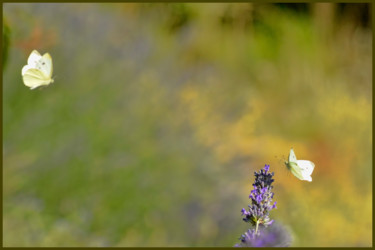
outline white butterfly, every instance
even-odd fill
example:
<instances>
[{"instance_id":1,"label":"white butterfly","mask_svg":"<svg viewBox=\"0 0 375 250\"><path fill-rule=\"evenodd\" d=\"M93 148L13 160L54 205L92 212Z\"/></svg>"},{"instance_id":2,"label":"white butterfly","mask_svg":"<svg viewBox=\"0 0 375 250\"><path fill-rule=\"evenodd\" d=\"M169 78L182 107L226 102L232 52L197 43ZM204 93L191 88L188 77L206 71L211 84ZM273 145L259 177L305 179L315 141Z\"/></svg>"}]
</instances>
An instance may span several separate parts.
<instances>
[{"instance_id":1,"label":"white butterfly","mask_svg":"<svg viewBox=\"0 0 375 250\"><path fill-rule=\"evenodd\" d=\"M34 89L41 86L46 86L53 82L52 75L53 67L52 63L52 59L49 53L45 53L42 57L37 50L33 50L30 55L27 62L28 64L22 68L22 73L24 84L31 89Z\"/></svg>"},{"instance_id":2,"label":"white butterfly","mask_svg":"<svg viewBox=\"0 0 375 250\"><path fill-rule=\"evenodd\" d=\"M292 172L294 176L301 180L305 180L311 182L312 180L311 175L313 171L315 166L313 162L306 160L297 160L296 156L292 148L289 155L288 162L285 162L286 167Z\"/></svg>"}]
</instances>

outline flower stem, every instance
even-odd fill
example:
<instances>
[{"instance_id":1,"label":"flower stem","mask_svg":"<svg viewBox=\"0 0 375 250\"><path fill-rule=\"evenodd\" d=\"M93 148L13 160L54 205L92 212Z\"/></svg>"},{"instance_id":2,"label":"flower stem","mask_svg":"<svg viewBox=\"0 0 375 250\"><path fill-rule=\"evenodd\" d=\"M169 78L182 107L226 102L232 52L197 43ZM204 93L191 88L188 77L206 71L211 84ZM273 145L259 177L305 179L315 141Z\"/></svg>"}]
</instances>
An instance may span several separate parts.
<instances>
[{"instance_id":1,"label":"flower stem","mask_svg":"<svg viewBox=\"0 0 375 250\"><path fill-rule=\"evenodd\" d=\"M256 225L255 235L256 234L257 234L259 222L261 221L257 220Z\"/></svg>"}]
</instances>

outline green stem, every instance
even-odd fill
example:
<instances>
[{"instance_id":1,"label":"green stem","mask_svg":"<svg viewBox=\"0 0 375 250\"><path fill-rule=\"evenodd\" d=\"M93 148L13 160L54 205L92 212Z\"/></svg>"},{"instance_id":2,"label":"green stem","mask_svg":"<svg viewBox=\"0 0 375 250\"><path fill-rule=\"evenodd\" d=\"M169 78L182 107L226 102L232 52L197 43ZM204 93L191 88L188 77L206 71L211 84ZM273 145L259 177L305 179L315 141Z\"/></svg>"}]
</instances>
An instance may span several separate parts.
<instances>
[{"instance_id":1,"label":"green stem","mask_svg":"<svg viewBox=\"0 0 375 250\"><path fill-rule=\"evenodd\" d=\"M259 222L259 220L257 220L256 225L256 232L255 233L257 234Z\"/></svg>"}]
</instances>

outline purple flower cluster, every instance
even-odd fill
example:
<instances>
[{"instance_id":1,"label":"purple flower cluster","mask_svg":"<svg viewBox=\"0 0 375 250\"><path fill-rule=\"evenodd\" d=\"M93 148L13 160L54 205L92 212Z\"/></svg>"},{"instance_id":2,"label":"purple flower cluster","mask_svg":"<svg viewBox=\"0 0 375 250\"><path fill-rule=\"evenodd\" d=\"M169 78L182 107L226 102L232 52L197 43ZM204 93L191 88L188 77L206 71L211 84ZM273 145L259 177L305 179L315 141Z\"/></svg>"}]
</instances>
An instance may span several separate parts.
<instances>
[{"instance_id":1,"label":"purple flower cluster","mask_svg":"<svg viewBox=\"0 0 375 250\"><path fill-rule=\"evenodd\" d=\"M274 181L273 177L275 173L269 173L270 165L265 165L264 169L260 169L259 173L255 172L255 181L253 185L254 189L250 193L249 197L252 201L252 204L248 206L249 208L247 212L243 207L242 211L242 215L245 215L244 222L250 222L257 229L259 225L268 226L274 221L269 219L269 212L276 207L276 202L272 203L273 195L274 195L271 191L273 187L271 185Z\"/></svg>"},{"instance_id":2,"label":"purple flower cluster","mask_svg":"<svg viewBox=\"0 0 375 250\"><path fill-rule=\"evenodd\" d=\"M240 237L241 243L234 246L237 247L262 247L269 246L267 247L278 246L289 246L291 242L291 237L289 232L281 224L273 223L274 221L269 218L269 212L276 207L276 202L272 201L274 194L272 191L273 186L271 185L274 181L273 177L274 173L269 172L270 165L265 165L264 169L254 173L255 177L255 181L249 197L251 200L251 205L248 206L248 210L242 209L243 220L252 224L256 229L250 229Z\"/></svg>"}]
</instances>

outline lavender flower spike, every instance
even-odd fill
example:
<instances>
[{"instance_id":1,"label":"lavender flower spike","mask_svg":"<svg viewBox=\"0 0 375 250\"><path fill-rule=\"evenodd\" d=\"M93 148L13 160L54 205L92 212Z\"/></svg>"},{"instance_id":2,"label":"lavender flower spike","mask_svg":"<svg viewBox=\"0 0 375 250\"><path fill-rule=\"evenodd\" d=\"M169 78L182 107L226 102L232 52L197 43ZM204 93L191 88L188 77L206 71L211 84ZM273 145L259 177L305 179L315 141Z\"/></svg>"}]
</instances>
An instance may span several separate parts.
<instances>
[{"instance_id":1,"label":"lavender flower spike","mask_svg":"<svg viewBox=\"0 0 375 250\"><path fill-rule=\"evenodd\" d=\"M247 207L249 207L248 211L242 208L242 215L246 215L243 220L250 223L254 226L257 226L254 233L257 234L259 225L265 226L265 227L272 224L273 220L270 220L269 216L269 212L276 207L276 202L272 203L272 199L274 194L271 191L273 187L271 184L275 181L273 180L274 173L269 173L270 165L265 165L264 169L261 169L258 173L256 172L254 173L255 177L255 181L253 184L254 189L250 193L249 197L252 201L252 204Z\"/></svg>"},{"instance_id":2,"label":"lavender flower spike","mask_svg":"<svg viewBox=\"0 0 375 250\"><path fill-rule=\"evenodd\" d=\"M255 181L253 184L253 190L251 190L249 197L251 200L251 205L248 206L248 210L244 209L241 210L243 216L245 216L243 220L250 223L254 228L247 230L239 239L242 241L234 247L283 247L290 246L292 239L289 230L279 223L275 222L269 218L269 213L271 210L276 208L276 202L272 201L274 195L271 191L273 188L272 184L274 181L273 177L274 173L269 172L270 165L265 165L264 169L254 173L255 177Z\"/></svg>"}]
</instances>

